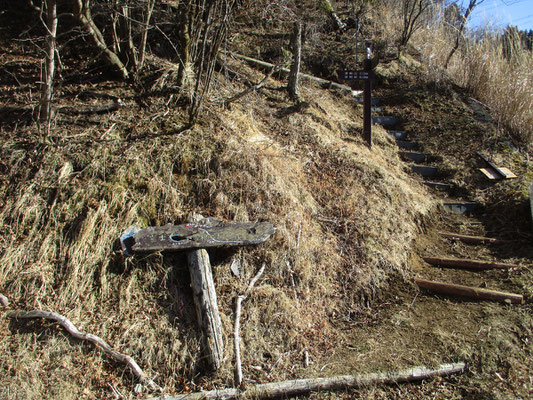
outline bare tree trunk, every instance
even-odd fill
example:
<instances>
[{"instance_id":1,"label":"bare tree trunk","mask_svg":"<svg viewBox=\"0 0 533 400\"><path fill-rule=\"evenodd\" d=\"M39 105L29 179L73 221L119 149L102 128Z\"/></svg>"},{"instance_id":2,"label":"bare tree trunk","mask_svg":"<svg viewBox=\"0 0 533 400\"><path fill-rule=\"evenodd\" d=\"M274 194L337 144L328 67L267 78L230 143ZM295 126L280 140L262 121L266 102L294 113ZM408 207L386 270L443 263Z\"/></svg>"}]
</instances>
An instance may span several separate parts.
<instances>
[{"instance_id":1,"label":"bare tree trunk","mask_svg":"<svg viewBox=\"0 0 533 400\"><path fill-rule=\"evenodd\" d=\"M103 54L106 61L122 79L129 79L129 73L125 66L120 59L117 54L110 50L107 46L104 38L101 32L94 22L91 15L90 8L90 0L74 0L73 5L73 13L94 44Z\"/></svg>"},{"instance_id":2,"label":"bare tree trunk","mask_svg":"<svg viewBox=\"0 0 533 400\"><path fill-rule=\"evenodd\" d=\"M122 16L120 25L121 31L121 36L123 44L120 55L122 61L125 65L128 71L136 72L138 68L138 60L137 51L133 42L132 19L129 4L125 4L121 6L122 10Z\"/></svg>"},{"instance_id":3,"label":"bare tree trunk","mask_svg":"<svg viewBox=\"0 0 533 400\"><path fill-rule=\"evenodd\" d=\"M47 12L46 25L47 30L46 39L46 61L44 79L41 93L41 97L39 121L46 125L46 131L49 133L52 116L53 85L55 72L55 61L56 43L58 19L57 16L57 7L56 0L46 0L46 14Z\"/></svg>"},{"instance_id":4,"label":"bare tree trunk","mask_svg":"<svg viewBox=\"0 0 533 400\"><path fill-rule=\"evenodd\" d=\"M446 59L445 63L444 68L447 69L452 57L459 47L460 39L462 35L469 17L474 8L480 3L484 0L470 0L469 5L462 19L461 24L458 29L454 45Z\"/></svg>"},{"instance_id":5,"label":"bare tree trunk","mask_svg":"<svg viewBox=\"0 0 533 400\"><path fill-rule=\"evenodd\" d=\"M148 35L150 21L154 8L155 4L155 0L148 0L146 6L143 31L142 32L141 42L139 48L138 64L138 68L140 71L143 67L145 59L147 39Z\"/></svg>"},{"instance_id":6,"label":"bare tree trunk","mask_svg":"<svg viewBox=\"0 0 533 400\"><path fill-rule=\"evenodd\" d=\"M324 10L329 14L337 30L344 30L347 26L340 20L329 0L320 0L321 5Z\"/></svg>"},{"instance_id":7,"label":"bare tree trunk","mask_svg":"<svg viewBox=\"0 0 533 400\"><path fill-rule=\"evenodd\" d=\"M290 97L296 100L299 98L299 92L298 83L301 60L301 47L302 25L301 21L294 24L294 28L291 40L292 44L293 58L293 62L291 66L288 83L288 87L287 87Z\"/></svg>"},{"instance_id":8,"label":"bare tree trunk","mask_svg":"<svg viewBox=\"0 0 533 400\"><path fill-rule=\"evenodd\" d=\"M179 29L178 33L179 41L179 59L178 86L183 87L187 70L190 62L191 32L191 22L192 18L191 13L191 0L182 3L179 10L178 21Z\"/></svg>"}]
</instances>

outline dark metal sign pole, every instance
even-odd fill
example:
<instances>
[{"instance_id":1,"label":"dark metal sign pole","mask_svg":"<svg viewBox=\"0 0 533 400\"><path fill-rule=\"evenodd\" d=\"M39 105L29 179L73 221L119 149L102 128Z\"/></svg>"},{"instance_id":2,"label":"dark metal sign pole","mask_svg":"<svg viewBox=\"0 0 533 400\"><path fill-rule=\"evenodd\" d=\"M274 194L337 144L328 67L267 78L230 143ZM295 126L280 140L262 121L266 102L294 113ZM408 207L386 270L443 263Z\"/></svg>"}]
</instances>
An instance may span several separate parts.
<instances>
[{"instance_id":1,"label":"dark metal sign pole","mask_svg":"<svg viewBox=\"0 0 533 400\"><path fill-rule=\"evenodd\" d=\"M363 70L355 71L357 70L338 70L337 72L340 80L355 80L364 81L363 102L363 135L370 148L372 147L372 140L371 127L372 123L371 110L371 94L373 74L373 68L377 63L377 59L371 60L372 51L369 43L367 43L367 57L363 61Z\"/></svg>"},{"instance_id":2,"label":"dark metal sign pole","mask_svg":"<svg viewBox=\"0 0 533 400\"><path fill-rule=\"evenodd\" d=\"M364 80L363 105L363 131L364 137L368 144L370 149L372 146L372 138L371 127L372 123L371 110L371 95L372 81L373 80L369 79ZM366 57L363 62L364 71L367 71L371 76L372 66L371 59Z\"/></svg>"}]
</instances>

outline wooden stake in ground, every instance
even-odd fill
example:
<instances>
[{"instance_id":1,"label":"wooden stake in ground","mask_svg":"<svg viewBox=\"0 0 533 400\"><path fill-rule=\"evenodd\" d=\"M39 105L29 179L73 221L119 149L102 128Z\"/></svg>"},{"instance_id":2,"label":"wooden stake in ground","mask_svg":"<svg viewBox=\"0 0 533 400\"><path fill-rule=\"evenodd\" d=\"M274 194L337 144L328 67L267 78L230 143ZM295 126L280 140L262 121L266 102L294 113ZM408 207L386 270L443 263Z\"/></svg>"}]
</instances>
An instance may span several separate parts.
<instances>
[{"instance_id":1,"label":"wooden stake in ground","mask_svg":"<svg viewBox=\"0 0 533 400\"><path fill-rule=\"evenodd\" d=\"M72 322L64 316L56 313L38 310L28 312L12 312L8 314L8 317L16 319L25 319L42 318L58 322L66 331L76 339L88 341L92 343L101 350L115 360L126 364L138 378L152 390L163 391L153 380L146 376L146 375L132 357L113 350L109 344L96 335L80 332Z\"/></svg>"},{"instance_id":2,"label":"wooden stake in ground","mask_svg":"<svg viewBox=\"0 0 533 400\"><path fill-rule=\"evenodd\" d=\"M226 389L172 396L166 396L148 399L147 400L201 400L260 399L287 398L311 393L311 392L355 389L377 384L395 384L419 381L436 377L443 377L464 372L465 368L465 363L456 363L454 364L444 364L435 369L420 367L397 372L363 374L354 376L350 375L327 378L317 378L293 380L260 384L243 391L236 389Z\"/></svg>"},{"instance_id":3,"label":"wooden stake in ground","mask_svg":"<svg viewBox=\"0 0 533 400\"><path fill-rule=\"evenodd\" d=\"M242 371L240 349L240 335L239 337L240 326L241 308L242 302L246 300L255 284L264 272L265 268L265 264L264 263L258 272L250 282L244 294L238 296L236 302L235 313L234 334L235 368L235 386L239 386L242 382L243 376Z\"/></svg>"},{"instance_id":4,"label":"wooden stake in ground","mask_svg":"<svg viewBox=\"0 0 533 400\"><path fill-rule=\"evenodd\" d=\"M198 324L202 333L203 348L208 362L209 367L213 370L220 368L223 358L223 353L224 349L221 320L217 304L217 299L215 287L208 252L204 249L190 250L187 253L188 264L190 275Z\"/></svg>"},{"instance_id":5,"label":"wooden stake in ground","mask_svg":"<svg viewBox=\"0 0 533 400\"><path fill-rule=\"evenodd\" d=\"M523 296L521 295L496 291L492 290L453 284L422 279L416 279L415 282L421 288L438 294L465 297L477 300L486 300L502 302L506 302L510 301L512 303L519 304L523 302Z\"/></svg>"}]
</instances>

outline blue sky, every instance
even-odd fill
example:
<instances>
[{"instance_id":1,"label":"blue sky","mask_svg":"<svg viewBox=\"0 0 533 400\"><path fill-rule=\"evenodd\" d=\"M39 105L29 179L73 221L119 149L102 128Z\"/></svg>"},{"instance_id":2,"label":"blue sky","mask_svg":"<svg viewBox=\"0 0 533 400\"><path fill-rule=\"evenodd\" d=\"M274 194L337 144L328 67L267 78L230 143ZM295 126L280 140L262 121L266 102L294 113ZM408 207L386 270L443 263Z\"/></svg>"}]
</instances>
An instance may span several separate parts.
<instances>
[{"instance_id":1,"label":"blue sky","mask_svg":"<svg viewBox=\"0 0 533 400\"><path fill-rule=\"evenodd\" d=\"M498 25L505 27L509 24L516 26L520 29L525 30L533 29L533 0L485 0L482 4L478 5L474 10L471 16L469 25L472 27L477 27L486 23L493 25ZM462 0L463 5L468 6L468 0Z\"/></svg>"}]
</instances>

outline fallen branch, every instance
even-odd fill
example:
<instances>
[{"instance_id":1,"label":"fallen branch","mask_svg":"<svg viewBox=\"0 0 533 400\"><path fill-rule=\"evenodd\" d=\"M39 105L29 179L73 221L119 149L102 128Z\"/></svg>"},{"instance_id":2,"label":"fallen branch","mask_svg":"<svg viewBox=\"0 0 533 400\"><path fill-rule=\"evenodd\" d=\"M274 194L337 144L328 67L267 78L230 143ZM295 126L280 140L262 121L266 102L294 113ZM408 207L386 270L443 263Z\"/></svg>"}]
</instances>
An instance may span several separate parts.
<instances>
[{"instance_id":1,"label":"fallen branch","mask_svg":"<svg viewBox=\"0 0 533 400\"><path fill-rule=\"evenodd\" d=\"M212 400L285 398L308 394L312 392L357 389L371 385L384 384L395 384L419 381L431 378L448 376L452 374L465 372L465 363L455 363L453 364L444 364L435 369L420 367L397 372L363 374L354 376L350 375L327 378L320 378L302 379L260 384L243 391L236 389L226 389L171 396L163 396L146 400Z\"/></svg>"},{"instance_id":2,"label":"fallen branch","mask_svg":"<svg viewBox=\"0 0 533 400\"><path fill-rule=\"evenodd\" d=\"M486 300L502 302L510 301L512 303L517 303L519 304L523 302L523 296L521 295L496 291L487 289L466 286L441 282L425 280L426 279L416 279L415 282L421 288L438 294L465 297L477 300Z\"/></svg>"},{"instance_id":3,"label":"fallen branch","mask_svg":"<svg viewBox=\"0 0 533 400\"><path fill-rule=\"evenodd\" d=\"M261 80L258 84L252 85L252 86L237 94L223 101L224 106L226 106L235 101L241 98L254 91L256 91L263 87L264 85L272 75L276 72L280 70L280 67L273 67L263 80Z\"/></svg>"},{"instance_id":4,"label":"fallen branch","mask_svg":"<svg viewBox=\"0 0 533 400\"><path fill-rule=\"evenodd\" d=\"M255 284L264 272L265 268L265 262L260 269L250 282L244 294L238 296L236 302L234 330L235 366L235 386L239 386L242 382L243 377L242 370L240 350L240 338L239 334L240 326L241 308L242 302L246 300Z\"/></svg>"},{"instance_id":5,"label":"fallen branch","mask_svg":"<svg viewBox=\"0 0 533 400\"><path fill-rule=\"evenodd\" d=\"M91 342L112 358L127 365L138 378L151 389L157 391L163 391L152 379L148 378L132 357L123 354L113 350L110 345L99 337L95 335L80 332L72 322L62 315L56 313L38 310L28 312L12 312L8 314L8 317L16 319L25 319L42 318L58 322L70 335L77 339Z\"/></svg>"},{"instance_id":6,"label":"fallen branch","mask_svg":"<svg viewBox=\"0 0 533 400\"><path fill-rule=\"evenodd\" d=\"M520 268L520 266L516 264L510 264L486 261L479 260L463 259L450 258L434 257L423 257L424 261L432 265L435 265L443 267L456 268L460 268L476 270L499 269L507 269Z\"/></svg>"},{"instance_id":7,"label":"fallen branch","mask_svg":"<svg viewBox=\"0 0 533 400\"><path fill-rule=\"evenodd\" d=\"M338 89L352 93L353 89L348 86L306 74L300 73L300 78L311 80L325 86L329 88L334 88ZM270 63L259 60L238 54L230 52L228 54L253 64L268 68L274 68L276 65ZM279 72L286 74L290 74L290 70L287 68L280 68Z\"/></svg>"},{"instance_id":8,"label":"fallen branch","mask_svg":"<svg viewBox=\"0 0 533 400\"><path fill-rule=\"evenodd\" d=\"M472 244L501 244L509 242L504 240L499 239L479 236L472 236L446 232L439 232L440 235L444 237L449 239L463 241L461 242Z\"/></svg>"}]
</instances>

